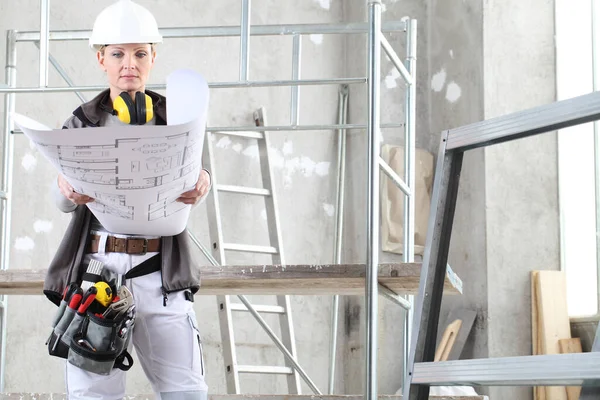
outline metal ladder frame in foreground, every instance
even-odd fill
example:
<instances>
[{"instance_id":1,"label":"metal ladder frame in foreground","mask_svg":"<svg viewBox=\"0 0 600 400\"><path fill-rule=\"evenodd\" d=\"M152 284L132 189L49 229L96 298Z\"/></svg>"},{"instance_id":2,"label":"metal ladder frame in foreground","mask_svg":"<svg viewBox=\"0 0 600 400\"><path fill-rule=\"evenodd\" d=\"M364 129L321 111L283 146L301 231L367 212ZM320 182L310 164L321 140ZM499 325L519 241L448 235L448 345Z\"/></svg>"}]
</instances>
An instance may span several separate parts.
<instances>
[{"instance_id":1,"label":"metal ladder frame in foreground","mask_svg":"<svg viewBox=\"0 0 600 400\"><path fill-rule=\"evenodd\" d=\"M377 343L377 291L409 310L411 304L377 283L378 252L378 220L379 180L377 171L381 168L406 196L404 215L404 262L413 262L414 197L411 190L415 187L414 156L415 152L416 56L416 20L396 21L381 25L381 0L367 0L369 15L369 23L280 25L250 26L249 17L250 0L242 0L242 22L239 27L229 26L160 29L163 36L168 38L240 36L240 81L211 83L210 88L239 88L277 86L292 86L291 110L292 120L290 126L248 127L227 127L207 128L209 132L229 131L284 131L337 129L342 137L347 129L367 129L369 140L368 216L367 275L365 290L367 308L366 317L367 332L366 343L366 398L373 399L377 397L376 355ZM83 30L75 31L49 31L49 0L40 0L40 32L7 31L7 51L5 74L7 87L0 86L0 92L5 94L4 116L3 167L0 195L2 222L0 226L0 269L5 270L9 264L11 205L13 154L13 124L10 113L15 110L15 93L28 93L75 92L83 102L82 92L103 90L106 85L88 86L75 86L49 52L49 40L86 40L92 32ZM312 33L330 34L368 33L368 76L364 78L316 79L300 79L299 64L295 65L295 71L291 80L270 81L249 81L248 75L249 35L292 35L296 38ZM299 87L303 85L338 84L355 84L368 83L368 124L300 125L298 115ZM379 124L380 45L384 50L406 83L406 124ZM379 157L379 141L375 139L381 127L399 127L405 127L405 178L400 177ZM16 88L17 42L39 42L40 62L40 79L38 87ZM406 31L408 36L406 67L400 60L381 32L391 30ZM0 305L2 324L0 367L0 391L4 386L4 367L6 339L6 299L4 295ZM70 87L48 87L48 64L49 60ZM262 319L249 303L245 304L259 323ZM301 46L294 46L293 60L299 62L300 56L296 51ZM337 236L341 235L341 214L336 224ZM333 367L330 371L330 393L333 392ZM334 321L337 321L337 301L334 297ZM149 85L148 89L164 89L164 85ZM410 330L405 328L406 347ZM338 206L343 203L343 198L338 194ZM339 154L345 155L345 148L340 148ZM209 253L200 246L207 259ZM336 260L342 256L336 249ZM269 334L268 326L260 324ZM336 237L337 249L341 242ZM411 319L407 318L405 323L410 325ZM331 361L334 367L335 357L335 353ZM271 336L277 345L277 339Z\"/></svg>"},{"instance_id":2,"label":"metal ladder frame in foreground","mask_svg":"<svg viewBox=\"0 0 600 400\"><path fill-rule=\"evenodd\" d=\"M413 340L411 347L408 383L403 389L405 398L412 400L428 400L430 385L539 386L587 385L600 386L600 353L589 353L529 356L434 362L437 330L443 291L443 277L445 273L464 151L518 139L600 119L600 91L590 94L448 130L442 133L437 162L424 258L414 316Z\"/></svg>"}]
</instances>

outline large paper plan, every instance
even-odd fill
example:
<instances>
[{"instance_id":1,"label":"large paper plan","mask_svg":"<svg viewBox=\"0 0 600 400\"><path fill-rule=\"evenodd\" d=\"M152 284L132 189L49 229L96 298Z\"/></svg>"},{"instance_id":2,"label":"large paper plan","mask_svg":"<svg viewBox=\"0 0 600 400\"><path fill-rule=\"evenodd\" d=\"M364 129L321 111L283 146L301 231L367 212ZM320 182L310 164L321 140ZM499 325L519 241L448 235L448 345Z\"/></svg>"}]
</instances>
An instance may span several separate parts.
<instances>
[{"instance_id":1,"label":"large paper plan","mask_svg":"<svg viewBox=\"0 0 600 400\"><path fill-rule=\"evenodd\" d=\"M67 180L77 192L90 196L96 200L87 205L105 228L112 233L168 236L177 234L185 230L191 206L175 201L181 194L194 188L199 177L208 105L208 86L201 76L191 71L179 70L170 75L167 81L167 103L169 124L176 121L177 125L157 126L132 126L128 125L77 129L50 129L22 115L14 114L14 121L35 144L37 148Z\"/></svg>"}]
</instances>

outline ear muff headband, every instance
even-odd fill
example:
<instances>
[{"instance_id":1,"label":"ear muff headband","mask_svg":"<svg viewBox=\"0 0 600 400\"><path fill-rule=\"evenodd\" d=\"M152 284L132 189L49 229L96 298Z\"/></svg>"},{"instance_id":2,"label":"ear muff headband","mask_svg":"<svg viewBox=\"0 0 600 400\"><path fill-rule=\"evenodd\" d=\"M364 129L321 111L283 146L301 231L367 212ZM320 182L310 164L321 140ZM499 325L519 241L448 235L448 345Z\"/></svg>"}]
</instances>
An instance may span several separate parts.
<instances>
[{"instance_id":1,"label":"ear muff headband","mask_svg":"<svg viewBox=\"0 0 600 400\"><path fill-rule=\"evenodd\" d=\"M136 92L136 97L135 104L127 92L123 92L114 100L113 107L118 117L122 122L127 124L142 125L153 119L153 106L152 99L144 93L140 92Z\"/></svg>"}]
</instances>

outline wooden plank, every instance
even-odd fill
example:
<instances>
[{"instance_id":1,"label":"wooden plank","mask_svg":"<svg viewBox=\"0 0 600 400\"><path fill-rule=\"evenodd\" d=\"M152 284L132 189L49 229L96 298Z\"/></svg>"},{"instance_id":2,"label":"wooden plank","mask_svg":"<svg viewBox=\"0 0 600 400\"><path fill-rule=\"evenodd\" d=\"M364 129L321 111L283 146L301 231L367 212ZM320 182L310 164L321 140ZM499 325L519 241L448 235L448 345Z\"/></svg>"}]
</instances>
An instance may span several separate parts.
<instances>
[{"instance_id":1,"label":"wooden plank","mask_svg":"<svg viewBox=\"0 0 600 400\"><path fill-rule=\"evenodd\" d=\"M462 320L458 319L449 324L445 330L435 355L434 361L447 361L450 353L451 352L457 337L462 325Z\"/></svg>"},{"instance_id":2,"label":"wooden plank","mask_svg":"<svg viewBox=\"0 0 600 400\"><path fill-rule=\"evenodd\" d=\"M561 354L580 353L582 352L582 347L580 338L572 338L568 339L559 339L559 346ZM581 391L581 386L569 386L566 388L567 394L567 400L579 400Z\"/></svg>"},{"instance_id":3,"label":"wooden plank","mask_svg":"<svg viewBox=\"0 0 600 400\"><path fill-rule=\"evenodd\" d=\"M208 400L364 400L364 395L263 395L241 394L237 395L231 394L222 395L216 394L208 394ZM0 393L0 400L67 400L66 395L61 393ZM430 396L429 400L484 400L484 396ZM155 398L153 394L138 394L125 396L129 400L151 400ZM397 395L379 395L377 399L386 400L401 400L403 396Z\"/></svg>"},{"instance_id":4,"label":"wooden plank","mask_svg":"<svg viewBox=\"0 0 600 400\"><path fill-rule=\"evenodd\" d=\"M539 310L538 312L539 304L539 284L538 271L531 271L531 288L532 310L532 347L533 345L532 354L535 355L539 355L543 354L542 350L540 329L541 325L539 321ZM533 396L534 400L545 400L545 387L533 387Z\"/></svg>"},{"instance_id":5,"label":"wooden plank","mask_svg":"<svg viewBox=\"0 0 600 400\"><path fill-rule=\"evenodd\" d=\"M566 294L566 278L564 272L560 271L538 271L536 283L538 311L538 335L541 336L541 346L542 354L560 354L559 339L571 338L570 327L570 321L568 316ZM567 400L567 395L566 388L561 386L547 386L545 389L545 400Z\"/></svg>"},{"instance_id":6,"label":"wooden plank","mask_svg":"<svg viewBox=\"0 0 600 400\"><path fill-rule=\"evenodd\" d=\"M260 294L264 295L277 294L304 295L336 294L353 295L364 295L365 269L364 264L335 264L331 265L253 265L217 267L211 266L202 267L202 285L198 294L203 295L232 294ZM379 264L379 281L395 292L403 294L418 294L421 263L398 263L396 264ZM43 280L47 271L42 270L10 269L5 271L0 271L0 294L42 294ZM460 294L463 282L450 270L445 276L444 294Z\"/></svg>"},{"instance_id":7,"label":"wooden plank","mask_svg":"<svg viewBox=\"0 0 600 400\"><path fill-rule=\"evenodd\" d=\"M471 331L477 315L477 311L459 308L457 309L452 309L447 316L444 326L447 326L454 321L458 319L462 321L462 324L451 351L448 356L448 360L459 360ZM442 335L438 333L438 338L437 343L440 343Z\"/></svg>"}]
</instances>

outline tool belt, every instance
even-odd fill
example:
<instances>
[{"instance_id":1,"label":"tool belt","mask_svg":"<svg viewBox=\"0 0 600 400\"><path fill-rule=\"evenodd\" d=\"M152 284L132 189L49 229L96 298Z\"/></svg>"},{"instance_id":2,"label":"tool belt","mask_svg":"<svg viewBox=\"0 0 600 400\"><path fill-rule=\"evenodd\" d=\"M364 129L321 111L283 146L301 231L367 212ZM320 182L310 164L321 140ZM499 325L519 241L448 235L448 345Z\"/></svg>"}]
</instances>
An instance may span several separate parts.
<instances>
[{"instance_id":1,"label":"tool belt","mask_svg":"<svg viewBox=\"0 0 600 400\"><path fill-rule=\"evenodd\" d=\"M127 350L131 339L135 321L135 306L133 296L125 286L119 286L113 272L103 268L90 283L95 284L84 291L78 283L71 283L65 290L60 304L53 321L51 334L46 343L50 355L67 359L69 363L89 372L107 376L115 367L124 371L129 370L133 364L133 359ZM152 257L128 271L123 277L127 280L159 271L161 266L160 254ZM101 295L110 292L110 300L102 304ZM99 293L100 287L105 287L105 293Z\"/></svg>"},{"instance_id":2,"label":"tool belt","mask_svg":"<svg viewBox=\"0 0 600 400\"><path fill-rule=\"evenodd\" d=\"M161 247L161 239L159 238L152 239L136 238L121 238L113 236L108 236L106 241L105 252L115 252L139 255L143 255L149 252L159 252ZM89 253L98 253L101 237L100 235L91 235L91 239L87 251Z\"/></svg>"}]
</instances>

